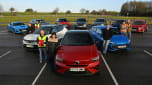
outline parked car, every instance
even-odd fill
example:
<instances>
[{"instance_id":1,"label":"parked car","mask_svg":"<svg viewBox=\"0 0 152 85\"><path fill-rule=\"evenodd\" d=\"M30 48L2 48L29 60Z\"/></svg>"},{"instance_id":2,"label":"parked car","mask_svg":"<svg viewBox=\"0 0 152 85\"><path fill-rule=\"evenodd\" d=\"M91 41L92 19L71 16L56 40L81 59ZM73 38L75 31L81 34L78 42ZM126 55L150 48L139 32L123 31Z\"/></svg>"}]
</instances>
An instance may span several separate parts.
<instances>
[{"instance_id":1,"label":"parked car","mask_svg":"<svg viewBox=\"0 0 152 85\"><path fill-rule=\"evenodd\" d=\"M55 61L55 70L57 73L64 74L75 74L92 75L98 73L100 70L100 64L101 58L100 54L99 54L95 43L91 35L88 31L76 30L74 31L68 31L65 35L61 42L59 47L58 48Z\"/></svg>"},{"instance_id":2,"label":"parked car","mask_svg":"<svg viewBox=\"0 0 152 85\"><path fill-rule=\"evenodd\" d=\"M29 34L24 36L23 41L23 46L26 48L37 48L37 38L39 35L41 30L44 30L45 34L49 37L51 36L51 33L56 32L58 39L64 38L63 37L66 32L67 32L67 28L65 28L65 27L61 25L62 26L54 25L41 25L41 27L36 30L35 31L33 34Z\"/></svg>"},{"instance_id":3,"label":"parked car","mask_svg":"<svg viewBox=\"0 0 152 85\"><path fill-rule=\"evenodd\" d=\"M108 47L108 51L112 51L123 50L121 49L125 50L123 49L127 50L130 50L131 48L131 43L129 39L125 36L122 34L121 33L118 28L112 26L109 28L113 31L113 35L110 41L110 43ZM90 30L90 32L92 35L94 39L97 43L98 48L101 49L102 49L103 37L103 30L107 28L107 26L93 26Z\"/></svg>"},{"instance_id":4,"label":"parked car","mask_svg":"<svg viewBox=\"0 0 152 85\"><path fill-rule=\"evenodd\" d=\"M94 23L93 26L102 25L102 26L106 25L106 21L105 18L97 18Z\"/></svg>"},{"instance_id":5,"label":"parked car","mask_svg":"<svg viewBox=\"0 0 152 85\"><path fill-rule=\"evenodd\" d=\"M70 28L71 26L71 25L67 20L66 18L58 18L57 17L56 24L60 25L64 25L66 28Z\"/></svg>"},{"instance_id":6,"label":"parked car","mask_svg":"<svg viewBox=\"0 0 152 85\"><path fill-rule=\"evenodd\" d=\"M132 25L132 31L135 32L144 32L148 30L148 25L146 21L144 20L135 20Z\"/></svg>"},{"instance_id":7,"label":"parked car","mask_svg":"<svg viewBox=\"0 0 152 85\"><path fill-rule=\"evenodd\" d=\"M87 28L87 22L85 18L78 18L76 21L76 26L75 24L76 28Z\"/></svg>"},{"instance_id":8,"label":"parked car","mask_svg":"<svg viewBox=\"0 0 152 85\"><path fill-rule=\"evenodd\" d=\"M8 24L8 30L14 33L22 33L26 32L28 27L25 23L21 22L10 22L12 23Z\"/></svg>"},{"instance_id":9,"label":"parked car","mask_svg":"<svg viewBox=\"0 0 152 85\"><path fill-rule=\"evenodd\" d=\"M35 23L36 25L37 20L40 24L41 25L49 25L49 22L47 22L43 19L34 19L29 22L32 24L33 27Z\"/></svg>"},{"instance_id":10,"label":"parked car","mask_svg":"<svg viewBox=\"0 0 152 85\"><path fill-rule=\"evenodd\" d=\"M126 20L122 19L115 19L111 21L112 26L115 27L117 27L120 31L121 26L124 21L126 22Z\"/></svg>"}]
</instances>

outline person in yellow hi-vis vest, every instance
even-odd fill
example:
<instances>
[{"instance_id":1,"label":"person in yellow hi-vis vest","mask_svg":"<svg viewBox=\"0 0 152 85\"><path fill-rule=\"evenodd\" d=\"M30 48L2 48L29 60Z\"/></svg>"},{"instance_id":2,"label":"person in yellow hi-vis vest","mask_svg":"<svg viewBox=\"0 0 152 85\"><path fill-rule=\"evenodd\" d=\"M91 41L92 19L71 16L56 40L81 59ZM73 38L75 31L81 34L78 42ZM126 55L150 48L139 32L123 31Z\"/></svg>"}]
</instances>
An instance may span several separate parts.
<instances>
[{"instance_id":1,"label":"person in yellow hi-vis vest","mask_svg":"<svg viewBox=\"0 0 152 85\"><path fill-rule=\"evenodd\" d=\"M39 28L40 26L39 22L37 21L36 20L35 29L35 30Z\"/></svg>"},{"instance_id":2,"label":"person in yellow hi-vis vest","mask_svg":"<svg viewBox=\"0 0 152 85\"><path fill-rule=\"evenodd\" d=\"M37 39L39 51L40 57L40 63L42 63L42 53L44 53L45 61L46 63L48 61L47 48L46 50L48 38L44 33L44 30L42 30L41 29L40 34Z\"/></svg>"}]
</instances>

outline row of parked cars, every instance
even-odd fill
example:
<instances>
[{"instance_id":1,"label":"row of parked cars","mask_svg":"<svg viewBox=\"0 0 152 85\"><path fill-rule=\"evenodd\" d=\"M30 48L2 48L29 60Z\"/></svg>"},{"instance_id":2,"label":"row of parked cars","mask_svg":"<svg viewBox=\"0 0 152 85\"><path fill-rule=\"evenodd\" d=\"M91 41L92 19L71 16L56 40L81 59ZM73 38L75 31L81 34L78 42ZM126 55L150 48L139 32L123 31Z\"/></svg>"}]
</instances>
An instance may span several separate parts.
<instances>
[{"instance_id":1,"label":"row of parked cars","mask_svg":"<svg viewBox=\"0 0 152 85\"><path fill-rule=\"evenodd\" d=\"M59 46L57 46L57 53L55 57L55 67L54 65L55 72L62 74L70 73L75 74L85 74L90 75L99 73L101 69L101 55L98 50L101 49L102 51L103 35L102 37L103 32L102 31L107 28L106 27L103 22L97 25L92 26L90 30L68 30L68 26L71 26L69 25L61 25L64 23L58 23L55 25L45 24L43 21L43 25L41 22L41 25L34 33L25 35L23 39L23 44L24 48L29 49L36 49L37 47L37 38L40 33L40 30L44 30L45 33L48 37L51 36L51 33L56 32L58 38L60 42L59 41ZM125 36L120 32L120 26L123 21L124 20L114 20L110 28L113 32L113 35L110 41L110 43L108 47L108 51L126 50L130 50L131 48L131 41ZM23 30L25 27L27 27L22 24L17 26L19 27L17 28L23 27ZM135 25L138 25L139 22L143 22L144 21L140 20L135 22L138 23ZM137 30L143 28L139 26ZM16 24L16 22L12 22L12 24ZM82 18L79 19L83 22Z\"/></svg>"}]
</instances>

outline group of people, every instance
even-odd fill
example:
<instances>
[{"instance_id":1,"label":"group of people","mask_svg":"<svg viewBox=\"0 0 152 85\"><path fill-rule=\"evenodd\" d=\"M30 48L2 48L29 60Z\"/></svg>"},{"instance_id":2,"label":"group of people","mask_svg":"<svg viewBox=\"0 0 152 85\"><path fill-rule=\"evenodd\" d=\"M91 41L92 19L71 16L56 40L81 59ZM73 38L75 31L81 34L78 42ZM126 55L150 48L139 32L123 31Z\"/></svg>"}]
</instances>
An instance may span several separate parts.
<instances>
[{"instance_id":1,"label":"group of people","mask_svg":"<svg viewBox=\"0 0 152 85\"><path fill-rule=\"evenodd\" d=\"M56 35L56 33L52 33L52 35L48 38L45 34L43 29L42 31L41 29L40 34L37 39L39 49L40 59L40 63L42 63L42 58L43 60L42 56L44 53L44 57L45 61L44 59L45 62L51 61L51 65L53 69L54 63L54 58L56 54L56 48L58 44L58 39Z\"/></svg>"},{"instance_id":2,"label":"group of people","mask_svg":"<svg viewBox=\"0 0 152 85\"><path fill-rule=\"evenodd\" d=\"M33 33L34 31L40 27L40 25L38 21L36 21L36 22L33 26L30 22L28 25L27 34Z\"/></svg>"},{"instance_id":3,"label":"group of people","mask_svg":"<svg viewBox=\"0 0 152 85\"><path fill-rule=\"evenodd\" d=\"M110 23L107 23L107 29L103 30L103 54L106 54L107 52L108 46L110 42L110 40L113 34L112 30L110 28ZM120 31L120 32L130 39L131 41L131 39L132 25L130 20L129 20L126 22L124 21L121 26Z\"/></svg>"}]
</instances>

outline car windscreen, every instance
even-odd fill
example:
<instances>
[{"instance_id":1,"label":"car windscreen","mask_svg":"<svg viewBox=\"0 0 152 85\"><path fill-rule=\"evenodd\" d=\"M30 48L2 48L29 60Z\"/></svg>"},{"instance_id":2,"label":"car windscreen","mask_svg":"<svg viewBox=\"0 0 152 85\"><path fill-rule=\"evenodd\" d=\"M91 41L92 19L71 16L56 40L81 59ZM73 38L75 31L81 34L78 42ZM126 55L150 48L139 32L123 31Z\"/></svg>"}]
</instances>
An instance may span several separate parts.
<instances>
[{"instance_id":1,"label":"car windscreen","mask_svg":"<svg viewBox=\"0 0 152 85\"><path fill-rule=\"evenodd\" d=\"M35 20L38 21L40 23L44 23L46 21L42 20Z\"/></svg>"},{"instance_id":2,"label":"car windscreen","mask_svg":"<svg viewBox=\"0 0 152 85\"><path fill-rule=\"evenodd\" d=\"M132 24L135 25L144 25L144 22L142 21L136 21Z\"/></svg>"},{"instance_id":3,"label":"car windscreen","mask_svg":"<svg viewBox=\"0 0 152 85\"><path fill-rule=\"evenodd\" d=\"M25 25L24 23L13 23L13 26Z\"/></svg>"},{"instance_id":4,"label":"car windscreen","mask_svg":"<svg viewBox=\"0 0 152 85\"><path fill-rule=\"evenodd\" d=\"M35 30L34 34L40 34L40 31L43 30L44 30L44 32L46 35L51 33L52 29L56 28L54 27L42 27L38 28L37 30Z\"/></svg>"},{"instance_id":5,"label":"car windscreen","mask_svg":"<svg viewBox=\"0 0 152 85\"><path fill-rule=\"evenodd\" d=\"M117 28L113 28L111 29L112 31L113 35L117 35L121 34L120 30Z\"/></svg>"},{"instance_id":6,"label":"car windscreen","mask_svg":"<svg viewBox=\"0 0 152 85\"><path fill-rule=\"evenodd\" d=\"M86 22L86 19L77 19L77 22Z\"/></svg>"},{"instance_id":7,"label":"car windscreen","mask_svg":"<svg viewBox=\"0 0 152 85\"><path fill-rule=\"evenodd\" d=\"M113 24L121 24L125 21L123 20L117 20L113 21Z\"/></svg>"},{"instance_id":8,"label":"car windscreen","mask_svg":"<svg viewBox=\"0 0 152 85\"><path fill-rule=\"evenodd\" d=\"M103 19L97 19L96 22L105 22L105 20Z\"/></svg>"},{"instance_id":9,"label":"car windscreen","mask_svg":"<svg viewBox=\"0 0 152 85\"><path fill-rule=\"evenodd\" d=\"M65 19L59 19L59 22L67 22L67 20Z\"/></svg>"},{"instance_id":10,"label":"car windscreen","mask_svg":"<svg viewBox=\"0 0 152 85\"><path fill-rule=\"evenodd\" d=\"M66 34L61 43L61 45L72 46L84 46L93 45L94 43L94 42L90 34L86 32L87 33L83 32L81 33L70 33Z\"/></svg>"}]
</instances>

